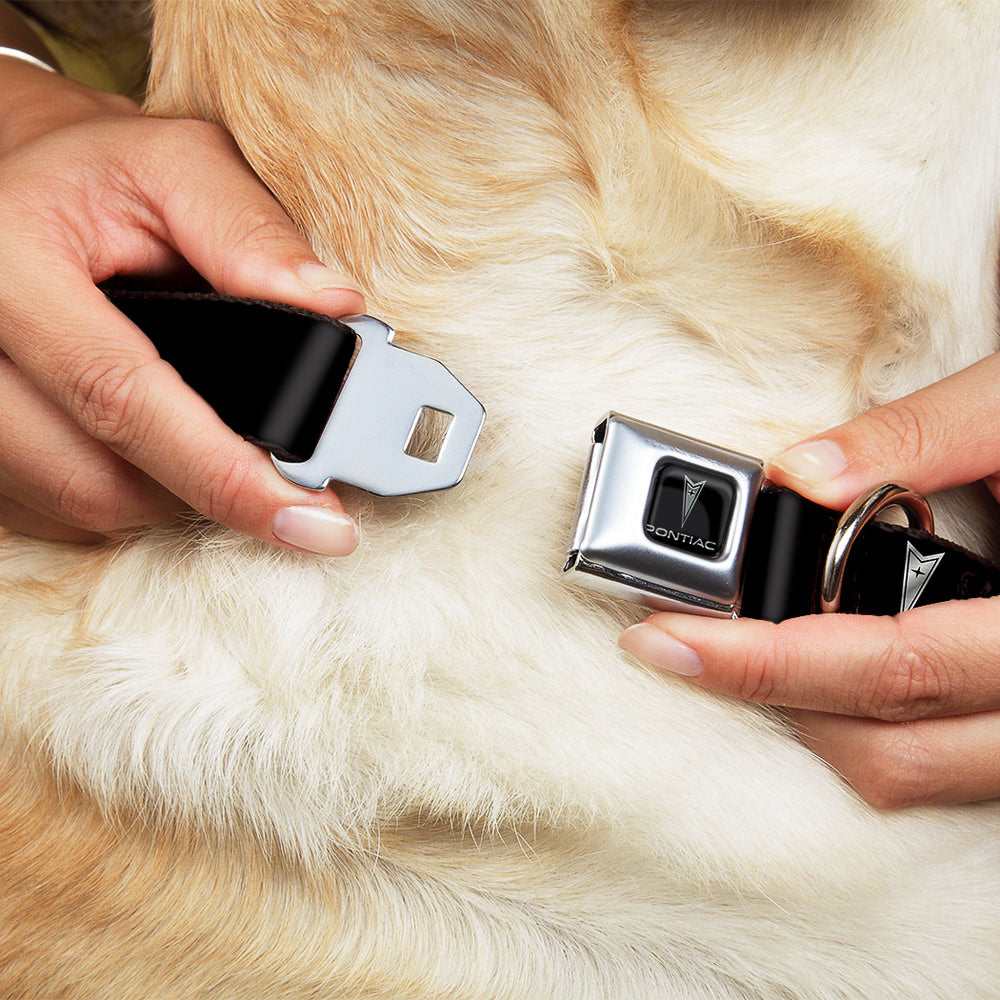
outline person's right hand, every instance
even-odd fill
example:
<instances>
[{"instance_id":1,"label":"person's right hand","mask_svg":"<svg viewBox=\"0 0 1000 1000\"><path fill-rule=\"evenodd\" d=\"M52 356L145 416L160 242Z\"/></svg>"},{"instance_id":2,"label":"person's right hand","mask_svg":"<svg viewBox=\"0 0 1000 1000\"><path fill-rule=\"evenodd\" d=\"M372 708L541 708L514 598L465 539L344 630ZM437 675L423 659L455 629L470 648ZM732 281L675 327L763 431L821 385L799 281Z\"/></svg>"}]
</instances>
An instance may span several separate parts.
<instances>
[{"instance_id":1,"label":"person's right hand","mask_svg":"<svg viewBox=\"0 0 1000 1000\"><path fill-rule=\"evenodd\" d=\"M173 273L187 261L222 294L277 301L335 316L363 311L363 297L349 278L323 266L222 129L203 122L146 118L126 99L97 92L15 59L0 59L0 295L0 525L39 537L83 541L173 519L188 508L253 537L289 547L335 555L347 554L356 546L356 527L332 491L310 492L284 481L264 452L237 436L158 354L146 337L111 305L95 284L117 274L152 276Z\"/></svg>"},{"instance_id":2,"label":"person's right hand","mask_svg":"<svg viewBox=\"0 0 1000 1000\"><path fill-rule=\"evenodd\" d=\"M694 684L749 701L782 707L804 743L834 767L869 803L883 808L964 803L1000 797L1000 595L917 606L894 615L812 614L776 623L659 612L622 634L620 645L653 665L690 679ZM784 451L764 467L768 479L839 511L883 481L905 483L926 495L982 479L1000 502L1000 356L999 352L903 398L875 408ZM897 579L922 569L899 563Z\"/></svg>"}]
</instances>

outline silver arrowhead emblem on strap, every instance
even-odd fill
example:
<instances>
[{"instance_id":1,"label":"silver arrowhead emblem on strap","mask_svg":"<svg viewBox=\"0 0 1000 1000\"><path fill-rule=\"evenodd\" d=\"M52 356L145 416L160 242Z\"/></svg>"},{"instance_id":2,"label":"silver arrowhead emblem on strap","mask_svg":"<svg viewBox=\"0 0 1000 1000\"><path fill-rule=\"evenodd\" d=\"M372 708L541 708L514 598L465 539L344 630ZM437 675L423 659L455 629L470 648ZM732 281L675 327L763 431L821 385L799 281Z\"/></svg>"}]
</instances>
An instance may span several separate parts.
<instances>
[{"instance_id":1,"label":"silver arrowhead emblem on strap","mask_svg":"<svg viewBox=\"0 0 1000 1000\"><path fill-rule=\"evenodd\" d=\"M697 482L693 482L685 474L684 479L684 490L682 512L682 516L680 526L683 527L691 512L692 511L705 484L705 481Z\"/></svg>"},{"instance_id":2,"label":"silver arrowhead emblem on strap","mask_svg":"<svg viewBox=\"0 0 1000 1000\"><path fill-rule=\"evenodd\" d=\"M906 562L905 566L900 607L900 612L907 611L913 608L919 600L930 579L945 553L941 552L925 556L920 553L911 542L907 541Z\"/></svg>"}]
</instances>

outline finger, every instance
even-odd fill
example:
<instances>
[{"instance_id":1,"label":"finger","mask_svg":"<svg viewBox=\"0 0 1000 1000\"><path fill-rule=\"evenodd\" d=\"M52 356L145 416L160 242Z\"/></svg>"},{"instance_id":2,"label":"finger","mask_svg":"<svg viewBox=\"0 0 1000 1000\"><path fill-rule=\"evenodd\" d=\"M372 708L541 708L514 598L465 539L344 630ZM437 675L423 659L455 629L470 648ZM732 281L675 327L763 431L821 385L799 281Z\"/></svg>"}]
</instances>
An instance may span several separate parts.
<instances>
[{"instance_id":1,"label":"finger","mask_svg":"<svg viewBox=\"0 0 1000 1000\"><path fill-rule=\"evenodd\" d=\"M99 534L76 528L41 514L20 504L6 496L0 494L0 529L7 529L34 537L50 540L84 543L93 543L105 541L105 537ZM4 536L0 530L0 543Z\"/></svg>"},{"instance_id":2,"label":"finger","mask_svg":"<svg viewBox=\"0 0 1000 1000\"><path fill-rule=\"evenodd\" d=\"M900 808L917 805L964 803L1000 797L1000 712L995 711L963 716L898 723L858 719L815 712L793 711L788 714L804 743L839 771L867 802L880 808Z\"/></svg>"},{"instance_id":3,"label":"finger","mask_svg":"<svg viewBox=\"0 0 1000 1000\"><path fill-rule=\"evenodd\" d=\"M221 293L281 302L336 316L364 311L364 299L355 282L345 274L323 266L303 236L247 164L231 136L215 126L196 121L160 122L156 143L145 151L142 195L153 199L153 206L166 226L166 239ZM178 162L178 151L184 151L184 161Z\"/></svg>"},{"instance_id":4,"label":"finger","mask_svg":"<svg viewBox=\"0 0 1000 1000\"><path fill-rule=\"evenodd\" d=\"M995 354L974 365L897 401L876 408L846 423L784 451L769 462L766 469L769 478L827 506L842 509L869 488L886 481L902 482L927 493L973 481L1000 471L1000 354Z\"/></svg>"},{"instance_id":5,"label":"finger","mask_svg":"<svg viewBox=\"0 0 1000 1000\"><path fill-rule=\"evenodd\" d=\"M34 260L37 250L31 246L7 266L19 286L28 288L39 273L61 290L58 297L46 296L43 291L4 302L6 351L19 368L93 439L108 447L210 519L266 541L329 555L346 555L356 547L356 527L332 492L309 493L287 482L276 471L266 454L231 431L200 396L188 387L173 368L160 359L152 345L76 267L53 258Z\"/></svg>"},{"instance_id":6,"label":"finger","mask_svg":"<svg viewBox=\"0 0 1000 1000\"><path fill-rule=\"evenodd\" d=\"M174 520L183 505L167 490L88 435L19 373L10 360L0 358L0 490L9 498L52 519L93 532L106 533L125 528Z\"/></svg>"},{"instance_id":7,"label":"finger","mask_svg":"<svg viewBox=\"0 0 1000 1000\"><path fill-rule=\"evenodd\" d=\"M931 604L896 616L813 615L776 624L748 619L734 621L661 613L626 631L619 640L622 647L659 668L684 675L700 686L749 701L894 721L981 711L1000 707L1000 598Z\"/></svg>"}]
</instances>

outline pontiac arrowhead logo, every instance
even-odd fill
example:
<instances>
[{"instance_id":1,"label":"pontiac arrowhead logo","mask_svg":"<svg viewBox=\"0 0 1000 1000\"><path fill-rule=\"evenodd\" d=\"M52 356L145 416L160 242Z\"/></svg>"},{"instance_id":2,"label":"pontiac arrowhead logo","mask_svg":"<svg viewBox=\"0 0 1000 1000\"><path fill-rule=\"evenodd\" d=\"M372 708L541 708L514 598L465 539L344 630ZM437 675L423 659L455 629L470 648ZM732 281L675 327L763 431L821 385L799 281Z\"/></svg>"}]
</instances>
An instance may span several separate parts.
<instances>
[{"instance_id":1,"label":"pontiac arrowhead logo","mask_svg":"<svg viewBox=\"0 0 1000 1000\"><path fill-rule=\"evenodd\" d=\"M900 607L901 612L911 610L916 604L945 553L942 552L926 556L921 555L911 542L907 541L906 561Z\"/></svg>"},{"instance_id":2,"label":"pontiac arrowhead logo","mask_svg":"<svg viewBox=\"0 0 1000 1000\"><path fill-rule=\"evenodd\" d=\"M684 487L682 517L680 525L683 528L705 484L705 481L697 482L692 482L685 474L684 479Z\"/></svg>"}]
</instances>

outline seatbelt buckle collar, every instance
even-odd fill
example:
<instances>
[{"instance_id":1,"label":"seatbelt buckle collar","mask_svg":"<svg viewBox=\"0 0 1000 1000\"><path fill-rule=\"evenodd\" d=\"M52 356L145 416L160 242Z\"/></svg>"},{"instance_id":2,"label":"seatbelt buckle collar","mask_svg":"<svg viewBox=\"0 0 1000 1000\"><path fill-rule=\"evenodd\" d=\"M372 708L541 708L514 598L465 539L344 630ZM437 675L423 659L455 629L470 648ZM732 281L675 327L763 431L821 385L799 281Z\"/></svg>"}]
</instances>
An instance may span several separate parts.
<instances>
[{"instance_id":1,"label":"seatbelt buckle collar","mask_svg":"<svg viewBox=\"0 0 1000 1000\"><path fill-rule=\"evenodd\" d=\"M842 593L847 593L846 609L857 613L882 614L908 610L918 603L995 594L1000 586L998 569L936 535L929 503L911 487L885 482L865 492L842 515L764 479L762 461L611 412L598 424L585 471L573 538L563 572L570 581L662 610L726 617L746 616L776 621L805 614L841 611ZM909 523L907 530L874 521L888 507L901 507ZM852 561L853 570L846 565L852 550L862 550Z\"/></svg>"}]
</instances>

